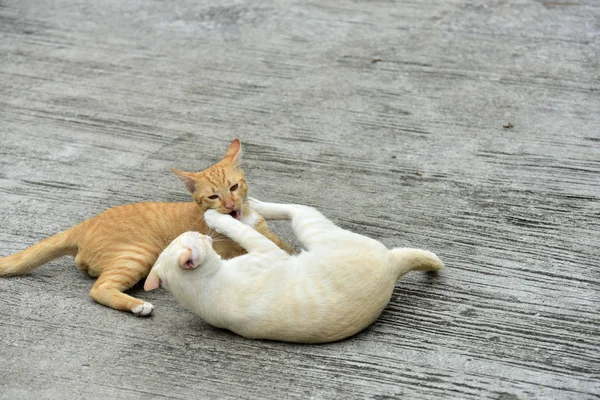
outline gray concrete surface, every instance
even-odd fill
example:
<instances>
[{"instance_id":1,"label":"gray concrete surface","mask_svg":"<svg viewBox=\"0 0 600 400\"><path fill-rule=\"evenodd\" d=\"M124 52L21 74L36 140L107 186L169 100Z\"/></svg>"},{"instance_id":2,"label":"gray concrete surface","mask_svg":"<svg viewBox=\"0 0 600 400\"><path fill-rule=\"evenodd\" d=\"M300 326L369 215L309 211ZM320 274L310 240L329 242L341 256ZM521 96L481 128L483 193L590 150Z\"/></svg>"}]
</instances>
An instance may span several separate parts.
<instances>
[{"instance_id":1,"label":"gray concrete surface","mask_svg":"<svg viewBox=\"0 0 600 400\"><path fill-rule=\"evenodd\" d=\"M0 0L0 255L12 253L115 205L140 201L187 201L187 193L168 168L203 169L218 159L234 136L242 139L251 194L267 200L313 204L339 224L392 245L408 245L434 250L448 265L437 277L414 273L399 283L388 307L371 329L340 343L314 346L248 340L210 327L177 304L165 291L133 292L156 305L154 317L141 319L100 306L87 297L93 280L77 270L70 258L60 259L22 278L0 279L0 399L211 398L270 399L594 399L600 395L598 230L600 225L600 4L597 0L383 1L152 1ZM284 223L273 228L289 239L290 231Z\"/></svg>"}]
</instances>

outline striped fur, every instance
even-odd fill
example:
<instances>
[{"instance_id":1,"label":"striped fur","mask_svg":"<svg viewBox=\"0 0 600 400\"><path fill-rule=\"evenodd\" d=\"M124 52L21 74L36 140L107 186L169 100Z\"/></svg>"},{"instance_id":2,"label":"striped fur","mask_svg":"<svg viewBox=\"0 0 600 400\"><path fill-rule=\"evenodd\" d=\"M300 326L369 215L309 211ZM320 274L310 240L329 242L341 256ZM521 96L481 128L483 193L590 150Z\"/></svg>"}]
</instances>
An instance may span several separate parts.
<instances>
[{"instance_id":1,"label":"striped fur","mask_svg":"<svg viewBox=\"0 0 600 400\"><path fill-rule=\"evenodd\" d=\"M65 231L44 240L16 254L0 259L0 276L23 275L56 258L66 255L74 256L77 267L97 279L90 292L91 297L99 303L118 310L130 311L138 315L148 315L154 310L151 304L123 293L145 277L163 249L174 239L185 231L197 231L209 235L209 230L202 216L207 209L214 209L221 213L239 213L239 219L256 222L255 228L290 253L290 248L268 229L265 221L250 209L247 199L247 184L240 166L241 144L236 138L231 144L224 158L216 164L203 171L196 173L173 171L181 178L192 195L194 202L171 203L144 202L114 207ZM221 236L214 243L214 250L226 259L246 253L244 249L227 237Z\"/></svg>"}]
</instances>

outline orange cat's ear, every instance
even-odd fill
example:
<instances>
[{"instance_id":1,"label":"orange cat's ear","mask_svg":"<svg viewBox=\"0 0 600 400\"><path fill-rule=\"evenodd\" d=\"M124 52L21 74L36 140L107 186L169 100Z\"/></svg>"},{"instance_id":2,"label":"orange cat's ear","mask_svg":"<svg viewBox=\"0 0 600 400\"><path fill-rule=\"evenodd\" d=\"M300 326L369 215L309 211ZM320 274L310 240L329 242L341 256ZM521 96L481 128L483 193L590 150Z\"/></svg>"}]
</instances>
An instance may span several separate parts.
<instances>
[{"instance_id":1,"label":"orange cat's ear","mask_svg":"<svg viewBox=\"0 0 600 400\"><path fill-rule=\"evenodd\" d=\"M160 285L160 279L157 274L156 269L152 268L148 276L145 281L144 288L145 291L149 291L158 288Z\"/></svg>"},{"instance_id":2,"label":"orange cat's ear","mask_svg":"<svg viewBox=\"0 0 600 400\"><path fill-rule=\"evenodd\" d=\"M241 144L240 140L236 138L232 142L229 147L226 154L223 159L228 161L233 164L240 165L241 161L242 150L241 149Z\"/></svg>"},{"instance_id":3,"label":"orange cat's ear","mask_svg":"<svg viewBox=\"0 0 600 400\"><path fill-rule=\"evenodd\" d=\"M196 180L191 173L186 172L177 170L172 168L171 170L177 177L183 181L185 185L189 192L193 194L196 188Z\"/></svg>"}]
</instances>

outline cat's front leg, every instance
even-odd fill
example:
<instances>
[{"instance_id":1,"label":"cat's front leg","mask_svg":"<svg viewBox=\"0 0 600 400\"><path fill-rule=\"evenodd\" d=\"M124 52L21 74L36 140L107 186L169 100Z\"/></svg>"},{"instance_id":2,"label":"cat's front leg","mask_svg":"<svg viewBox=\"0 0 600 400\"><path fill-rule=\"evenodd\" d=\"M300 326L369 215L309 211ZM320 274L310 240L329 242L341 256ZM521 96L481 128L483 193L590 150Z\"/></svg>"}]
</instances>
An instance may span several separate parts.
<instances>
[{"instance_id":1,"label":"cat's front leg","mask_svg":"<svg viewBox=\"0 0 600 400\"><path fill-rule=\"evenodd\" d=\"M280 249L277 245L252 228L235 219L229 215L220 213L213 209L205 211L204 218L209 227L227 236L231 239L239 244L249 252L258 251L266 252L267 251L273 251L287 255L284 251Z\"/></svg>"},{"instance_id":2,"label":"cat's front leg","mask_svg":"<svg viewBox=\"0 0 600 400\"><path fill-rule=\"evenodd\" d=\"M232 221L236 221L234 218L226 214L222 214L217 211L213 209L208 209L204 214L204 219L208 226L213 229L220 233L226 234L226 232Z\"/></svg>"}]
</instances>

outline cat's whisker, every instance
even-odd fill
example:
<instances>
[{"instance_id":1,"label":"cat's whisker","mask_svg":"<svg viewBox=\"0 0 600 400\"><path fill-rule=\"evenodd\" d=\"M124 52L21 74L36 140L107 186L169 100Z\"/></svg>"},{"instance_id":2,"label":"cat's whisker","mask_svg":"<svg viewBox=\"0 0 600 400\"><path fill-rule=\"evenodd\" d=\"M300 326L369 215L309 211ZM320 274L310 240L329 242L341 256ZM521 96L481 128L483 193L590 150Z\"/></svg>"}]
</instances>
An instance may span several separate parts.
<instances>
[{"instance_id":1,"label":"cat's whisker","mask_svg":"<svg viewBox=\"0 0 600 400\"><path fill-rule=\"evenodd\" d=\"M218 232L214 232L216 233L212 235L209 235L210 239L214 241L220 241L227 240L227 239L220 236Z\"/></svg>"},{"instance_id":2,"label":"cat's whisker","mask_svg":"<svg viewBox=\"0 0 600 400\"><path fill-rule=\"evenodd\" d=\"M211 238L211 239L215 239L219 234L218 232L209 228L209 230L207 236Z\"/></svg>"}]
</instances>

